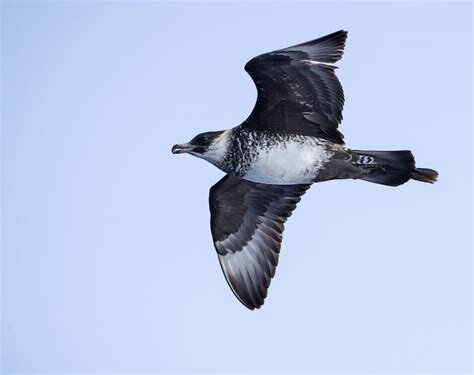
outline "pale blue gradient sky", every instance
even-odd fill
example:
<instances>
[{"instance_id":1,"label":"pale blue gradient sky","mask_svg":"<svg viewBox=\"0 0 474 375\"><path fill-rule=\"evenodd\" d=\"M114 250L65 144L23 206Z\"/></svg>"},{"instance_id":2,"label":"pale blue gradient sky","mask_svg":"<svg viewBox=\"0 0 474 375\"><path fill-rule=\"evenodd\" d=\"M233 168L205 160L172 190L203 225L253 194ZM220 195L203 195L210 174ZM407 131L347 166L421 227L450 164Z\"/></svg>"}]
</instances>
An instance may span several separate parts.
<instances>
[{"instance_id":1,"label":"pale blue gradient sky","mask_svg":"<svg viewBox=\"0 0 474 375\"><path fill-rule=\"evenodd\" d=\"M15 3L2 3L2 76L3 364L5 372L279 371L344 372L442 372L469 371L471 364L471 157L472 11L470 3L232 3ZM441 179L435 186L412 182L396 189L362 182L342 181L317 184L309 191L287 225L278 270L263 309L249 312L232 296L219 267L209 231L208 190L223 174L198 158L170 155L172 144L188 140L198 132L234 127L245 119L255 102L256 90L242 66L255 55L318 37L342 28L350 31L346 51L338 72L347 96L342 127L348 146L365 149L412 149L420 166L438 169Z\"/></svg>"}]
</instances>

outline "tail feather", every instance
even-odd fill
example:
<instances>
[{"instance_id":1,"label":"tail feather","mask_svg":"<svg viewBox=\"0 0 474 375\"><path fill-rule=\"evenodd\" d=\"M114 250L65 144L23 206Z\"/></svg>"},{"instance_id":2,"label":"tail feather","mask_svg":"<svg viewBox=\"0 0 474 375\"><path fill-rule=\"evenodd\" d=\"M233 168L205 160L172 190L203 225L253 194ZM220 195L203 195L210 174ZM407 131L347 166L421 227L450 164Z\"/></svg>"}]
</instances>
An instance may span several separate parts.
<instances>
[{"instance_id":1,"label":"tail feather","mask_svg":"<svg viewBox=\"0 0 474 375\"><path fill-rule=\"evenodd\" d=\"M428 183L433 183L437 180L438 174L435 170L424 168L416 168L415 164L415 160L411 152L407 150L397 151L375 151L351 150L352 157L351 162L356 165L360 166L364 173L363 180L379 184L390 186L398 186L405 183L411 179Z\"/></svg>"},{"instance_id":2,"label":"tail feather","mask_svg":"<svg viewBox=\"0 0 474 375\"><path fill-rule=\"evenodd\" d=\"M411 179L423 182L432 183L436 182L438 177L438 172L432 169L426 168L417 168L412 172Z\"/></svg>"}]
</instances>

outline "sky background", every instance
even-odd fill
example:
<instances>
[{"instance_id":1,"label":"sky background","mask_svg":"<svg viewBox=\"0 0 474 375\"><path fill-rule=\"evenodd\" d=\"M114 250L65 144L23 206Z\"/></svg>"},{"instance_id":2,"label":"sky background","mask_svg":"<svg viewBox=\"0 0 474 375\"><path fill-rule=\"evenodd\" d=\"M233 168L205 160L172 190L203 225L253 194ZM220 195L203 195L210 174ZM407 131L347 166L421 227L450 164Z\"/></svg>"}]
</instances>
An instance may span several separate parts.
<instances>
[{"instance_id":1,"label":"sky background","mask_svg":"<svg viewBox=\"0 0 474 375\"><path fill-rule=\"evenodd\" d=\"M4 372L361 372L467 372L471 369L472 85L472 6L468 3L182 3L2 2L2 364ZM242 66L255 55L319 37L340 29L349 30L346 50L337 72L346 93L342 130L349 147L360 149L412 149L419 166L438 169L441 178L435 185L411 182L396 189L359 181L336 181L313 185L287 224L279 265L265 304L259 311L248 311L233 296L222 275L212 243L209 226L208 189L223 176L219 170L195 157L171 155L171 146L204 131L225 129L241 124L253 107L257 91Z\"/></svg>"}]
</instances>

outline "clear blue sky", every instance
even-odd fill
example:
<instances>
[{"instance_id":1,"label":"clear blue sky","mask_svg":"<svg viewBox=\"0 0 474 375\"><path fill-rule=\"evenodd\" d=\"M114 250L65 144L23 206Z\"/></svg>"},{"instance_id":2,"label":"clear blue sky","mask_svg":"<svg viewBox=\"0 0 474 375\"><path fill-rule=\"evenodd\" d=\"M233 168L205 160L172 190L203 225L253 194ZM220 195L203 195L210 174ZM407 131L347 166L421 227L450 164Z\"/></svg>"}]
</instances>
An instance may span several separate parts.
<instances>
[{"instance_id":1,"label":"clear blue sky","mask_svg":"<svg viewBox=\"0 0 474 375\"><path fill-rule=\"evenodd\" d=\"M3 311L2 322L4 372L174 372L273 371L340 372L443 372L468 371L471 365L472 81L472 11L470 3L231 3L182 3L2 2L2 115ZM435 186L412 182L396 189L357 181L337 181L314 185L287 224L279 267L263 309L249 312L232 295L221 273L209 233L208 190L223 174L202 160L170 154L172 144L186 141L199 132L229 128L241 123L251 111L257 93L243 66L252 56L325 35L342 28L349 31L346 52L337 70L347 97L342 128L349 147L367 149L412 149L420 166L438 169L441 178Z\"/></svg>"}]
</instances>

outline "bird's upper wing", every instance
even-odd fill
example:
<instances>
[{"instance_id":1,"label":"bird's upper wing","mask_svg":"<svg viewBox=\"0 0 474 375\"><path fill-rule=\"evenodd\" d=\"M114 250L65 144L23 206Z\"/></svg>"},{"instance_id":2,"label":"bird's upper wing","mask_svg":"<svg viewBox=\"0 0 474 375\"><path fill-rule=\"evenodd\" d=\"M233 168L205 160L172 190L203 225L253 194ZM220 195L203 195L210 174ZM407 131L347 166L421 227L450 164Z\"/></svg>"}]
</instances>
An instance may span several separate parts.
<instances>
[{"instance_id":1,"label":"bird's upper wing","mask_svg":"<svg viewBox=\"0 0 474 375\"><path fill-rule=\"evenodd\" d=\"M254 129L313 136L330 140L337 143L343 144L343 136L337 129L342 119L342 112L344 101L343 89L335 73L336 66L329 65L339 60L342 56L348 32L342 30L321 38L280 50L260 55L252 59L246 64L245 69L252 78L257 88L258 96L254 109L249 117L241 126Z\"/></svg>"},{"instance_id":2,"label":"bird's upper wing","mask_svg":"<svg viewBox=\"0 0 474 375\"><path fill-rule=\"evenodd\" d=\"M249 309L259 308L264 302L271 279L275 274L285 222L295 208L301 197L311 185L271 185L255 183L232 176L227 175L211 188L209 200L211 216L211 230L214 243L222 270L231 289L238 299Z\"/></svg>"}]
</instances>

